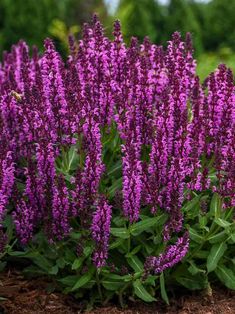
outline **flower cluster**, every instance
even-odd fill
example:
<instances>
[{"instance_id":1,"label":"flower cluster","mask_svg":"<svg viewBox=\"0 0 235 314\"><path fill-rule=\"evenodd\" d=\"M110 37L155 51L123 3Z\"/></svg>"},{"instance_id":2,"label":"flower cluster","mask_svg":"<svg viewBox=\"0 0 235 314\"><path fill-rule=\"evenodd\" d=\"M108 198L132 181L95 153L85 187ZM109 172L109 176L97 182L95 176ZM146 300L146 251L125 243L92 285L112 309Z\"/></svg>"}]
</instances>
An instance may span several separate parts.
<instances>
[{"instance_id":1,"label":"flower cluster","mask_svg":"<svg viewBox=\"0 0 235 314\"><path fill-rule=\"evenodd\" d=\"M6 152L4 147L2 147L2 150L0 156L0 221L1 223L7 211L6 207L10 199L13 190L14 180L14 173L15 169L14 164L12 158L12 153L9 151Z\"/></svg>"},{"instance_id":2,"label":"flower cluster","mask_svg":"<svg viewBox=\"0 0 235 314\"><path fill-rule=\"evenodd\" d=\"M165 269L170 268L180 261L186 254L188 250L189 244L189 236L187 231L182 237L178 238L177 242L173 245L168 246L165 252L161 254L157 257L153 256L150 256L146 259L144 267L146 274L152 272L156 274L163 272Z\"/></svg>"},{"instance_id":3,"label":"flower cluster","mask_svg":"<svg viewBox=\"0 0 235 314\"><path fill-rule=\"evenodd\" d=\"M100 21L95 16L90 27L85 23L82 38L78 43L70 36L70 55L65 63L50 39L45 39L45 52L41 55L34 49L31 57L27 45L22 41L15 45L9 53L5 53L0 69L0 140L4 149L0 156L0 221L4 219L13 188L15 208L12 213L18 236L23 243L27 243L39 227L44 229L50 240L59 240L70 233L70 219L76 216L82 228L90 230L97 247L93 258L97 267L104 266L107 256L111 211L112 198L101 196L100 186L103 176L107 174L103 157L104 152L103 135L113 140L111 129L116 128L121 147L115 157L122 162L122 204L120 211L131 224L138 221L142 207L149 206L153 215L160 209L169 215L162 235L167 242L173 233L179 233L183 227L183 217L181 208L188 191L203 191L211 188L223 197L224 207L235 206L235 90L231 71L222 64L202 85L195 73L196 63L192 56L192 47L190 35L183 41L179 32L174 33L166 49L151 43L147 37L141 45L136 38L132 38L129 48L124 44L119 21L114 24L113 41L105 37ZM147 260L157 270L174 265L185 253L189 243L185 236L158 258ZM71 147L77 156L78 163L71 169L70 155Z\"/></svg>"},{"instance_id":4,"label":"flower cluster","mask_svg":"<svg viewBox=\"0 0 235 314\"><path fill-rule=\"evenodd\" d=\"M97 207L97 208L93 216L91 231L92 231L92 237L93 239L96 243L96 249L94 253L93 259L95 264L97 267L101 267L105 265L105 262L108 256L108 245L110 233L111 215L111 206L107 204L106 200L102 197L101 198L98 202Z\"/></svg>"}]
</instances>

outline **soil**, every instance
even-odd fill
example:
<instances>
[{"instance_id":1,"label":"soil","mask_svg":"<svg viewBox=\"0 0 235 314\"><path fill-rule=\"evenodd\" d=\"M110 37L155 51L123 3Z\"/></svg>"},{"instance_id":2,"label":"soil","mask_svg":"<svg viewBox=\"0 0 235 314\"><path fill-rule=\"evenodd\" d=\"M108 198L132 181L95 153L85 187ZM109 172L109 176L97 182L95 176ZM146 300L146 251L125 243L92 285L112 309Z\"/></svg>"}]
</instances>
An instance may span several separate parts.
<instances>
[{"instance_id":1,"label":"soil","mask_svg":"<svg viewBox=\"0 0 235 314\"><path fill-rule=\"evenodd\" d=\"M9 271L0 275L0 296L6 300L0 300L0 314L10 313L25 314L56 314L65 314L82 313L84 309L84 304L76 300L70 296L66 296L59 293L49 293L48 288L49 282L43 279L26 280L18 271ZM129 301L128 308L123 310L114 305L97 308L91 311L86 312L86 314L154 314L159 314L163 313L170 314L219 314L235 314L235 292L224 289L213 288L211 294L200 292L186 295L182 295L171 299L171 305L167 306L162 302L155 303L150 305L139 302L133 302Z\"/></svg>"}]
</instances>

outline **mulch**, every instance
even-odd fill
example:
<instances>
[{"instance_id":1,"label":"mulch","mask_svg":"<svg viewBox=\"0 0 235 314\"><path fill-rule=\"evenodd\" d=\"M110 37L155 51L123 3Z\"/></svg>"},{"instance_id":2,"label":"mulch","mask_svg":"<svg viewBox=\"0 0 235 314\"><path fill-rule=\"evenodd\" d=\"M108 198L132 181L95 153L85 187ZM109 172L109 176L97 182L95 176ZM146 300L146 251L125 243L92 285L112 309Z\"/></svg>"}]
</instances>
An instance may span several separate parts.
<instances>
[{"instance_id":1,"label":"mulch","mask_svg":"<svg viewBox=\"0 0 235 314\"><path fill-rule=\"evenodd\" d=\"M70 296L48 291L49 282L44 279L34 279L26 280L19 271L10 271L0 274L0 297L5 299L0 301L0 314L10 313L25 314L65 314L82 313L84 310L84 302L79 301ZM154 304L146 304L137 301L133 302L129 301L127 309L121 309L115 305L111 305L104 307L95 308L94 310L86 312L86 314L156 314L164 313L169 314L235 314L235 292L220 288L213 288L210 296L204 292L196 292L186 295L175 296L171 301L171 305L167 306L161 301Z\"/></svg>"}]
</instances>

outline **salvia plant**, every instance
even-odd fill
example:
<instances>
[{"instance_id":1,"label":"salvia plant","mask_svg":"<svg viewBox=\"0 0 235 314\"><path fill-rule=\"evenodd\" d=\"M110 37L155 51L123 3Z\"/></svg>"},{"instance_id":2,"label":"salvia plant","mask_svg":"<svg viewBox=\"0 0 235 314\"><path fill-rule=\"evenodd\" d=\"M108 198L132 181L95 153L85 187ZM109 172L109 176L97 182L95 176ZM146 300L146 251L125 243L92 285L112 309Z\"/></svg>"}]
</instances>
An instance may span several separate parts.
<instances>
[{"instance_id":1,"label":"salvia plant","mask_svg":"<svg viewBox=\"0 0 235 314\"><path fill-rule=\"evenodd\" d=\"M84 24L82 40L69 39L70 54L65 63L50 39L45 39L43 55L39 55L35 47L31 54L26 43L21 41L5 54L0 69L0 171L1 269L7 261L27 265L24 270L25 274L51 276L56 286L78 297L86 296L90 303L99 302L106 303L116 295L123 306L126 297L139 298L148 302L155 301L159 291L163 299L168 302L167 292L180 285L190 289L211 289L210 284L219 280L231 289L235 289L234 258L235 231L233 221L235 202L235 91L232 71L223 64L202 83L195 73L196 63L192 55L192 45L189 33L184 41L179 33L174 33L166 48L152 44L147 37L141 44L133 37L128 47L124 44L119 21L114 22L113 41L105 37L100 21L94 16L91 25ZM28 259L33 262L28 266Z\"/></svg>"}]
</instances>

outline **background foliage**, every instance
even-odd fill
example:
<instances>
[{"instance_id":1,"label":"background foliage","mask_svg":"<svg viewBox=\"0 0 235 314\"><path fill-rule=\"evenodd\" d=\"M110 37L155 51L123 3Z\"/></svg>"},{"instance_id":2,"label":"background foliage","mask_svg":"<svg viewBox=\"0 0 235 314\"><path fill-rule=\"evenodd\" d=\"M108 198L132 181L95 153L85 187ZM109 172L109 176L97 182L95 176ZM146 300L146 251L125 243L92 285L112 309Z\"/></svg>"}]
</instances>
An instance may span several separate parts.
<instances>
[{"instance_id":1,"label":"background foliage","mask_svg":"<svg viewBox=\"0 0 235 314\"><path fill-rule=\"evenodd\" d=\"M0 0L0 22L1 50L5 49L9 49L11 45L20 39L24 39L31 44L42 46L42 40L47 36L51 35L50 28L54 19L60 19L68 28L74 25L81 25L89 20L94 11L98 12L103 24L107 26L111 33L110 20L113 20L113 15L121 19L124 34L128 40L132 36L137 36L141 39L147 35L155 42L160 42L164 43L174 31L178 30L184 33L188 31L192 32L197 53L203 51L214 51L222 47L229 47L235 50L235 18L234 14L235 6L235 0L213 0L209 1L183 0L170 0L167 4L163 5L161 1L153 0L120 0L116 12L111 14L108 10L107 4L112 7L112 0L21 0Z\"/></svg>"},{"instance_id":2,"label":"background foliage","mask_svg":"<svg viewBox=\"0 0 235 314\"><path fill-rule=\"evenodd\" d=\"M89 21L93 12L98 12L102 22L106 27L107 34L112 35L111 21L115 18L119 18L122 22L124 37L128 42L131 36L137 36L142 40L144 36L148 35L153 42L164 44L173 32L178 30L184 33L188 31L192 33L194 42L195 52L199 58L199 65L198 72L201 78L205 78L215 67L216 64L225 62L235 70L235 59L234 55L235 45L235 0L215 0L207 1L185 0L170 0L167 4L163 5L161 1L153 0L120 0L117 8L115 12L110 12L108 8L112 6L113 0L0 0L0 52L9 48L20 39L24 39L31 45L37 45L41 50L44 37L51 36L56 42L58 48L65 57L67 50L67 36L70 32L80 37L81 27L83 23Z\"/></svg>"}]
</instances>

